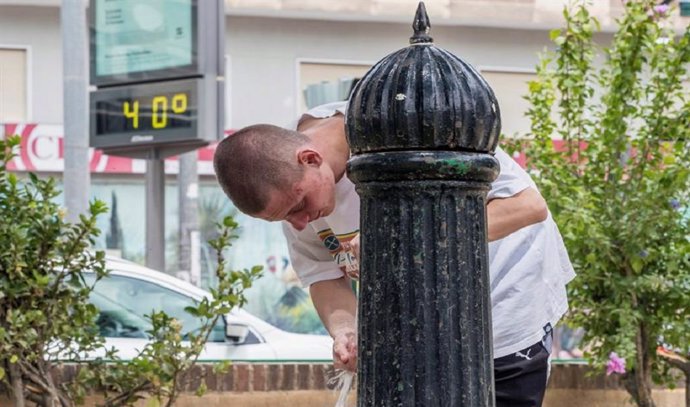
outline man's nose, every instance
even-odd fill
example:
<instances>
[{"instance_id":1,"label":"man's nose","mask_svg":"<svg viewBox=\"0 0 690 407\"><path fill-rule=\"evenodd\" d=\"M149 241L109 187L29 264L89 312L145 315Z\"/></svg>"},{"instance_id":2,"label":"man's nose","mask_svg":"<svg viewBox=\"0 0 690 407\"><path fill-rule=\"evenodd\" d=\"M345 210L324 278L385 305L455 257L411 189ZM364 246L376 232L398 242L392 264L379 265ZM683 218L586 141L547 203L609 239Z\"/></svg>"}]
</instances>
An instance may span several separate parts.
<instances>
[{"instance_id":1,"label":"man's nose","mask_svg":"<svg viewBox=\"0 0 690 407\"><path fill-rule=\"evenodd\" d=\"M309 218L307 214L297 214L291 216L286 219L296 230L300 231L304 229L307 225L309 222Z\"/></svg>"}]
</instances>

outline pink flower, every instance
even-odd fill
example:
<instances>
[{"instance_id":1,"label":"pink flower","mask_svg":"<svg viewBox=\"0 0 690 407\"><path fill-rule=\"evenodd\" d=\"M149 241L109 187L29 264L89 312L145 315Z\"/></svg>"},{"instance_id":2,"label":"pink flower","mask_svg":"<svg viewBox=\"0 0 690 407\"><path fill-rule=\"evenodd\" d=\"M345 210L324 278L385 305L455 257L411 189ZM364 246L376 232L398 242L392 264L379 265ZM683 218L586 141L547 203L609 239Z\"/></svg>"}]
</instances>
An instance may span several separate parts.
<instances>
[{"instance_id":1,"label":"pink flower","mask_svg":"<svg viewBox=\"0 0 690 407\"><path fill-rule=\"evenodd\" d=\"M609 356L609 360L606 366L606 375L610 375L613 373L617 373L621 374L625 373L625 359L620 358L615 352L611 352Z\"/></svg>"},{"instance_id":2,"label":"pink flower","mask_svg":"<svg viewBox=\"0 0 690 407\"><path fill-rule=\"evenodd\" d=\"M653 8L655 13L660 15L664 15L670 8L668 5L663 4L661 5L657 5Z\"/></svg>"}]
</instances>

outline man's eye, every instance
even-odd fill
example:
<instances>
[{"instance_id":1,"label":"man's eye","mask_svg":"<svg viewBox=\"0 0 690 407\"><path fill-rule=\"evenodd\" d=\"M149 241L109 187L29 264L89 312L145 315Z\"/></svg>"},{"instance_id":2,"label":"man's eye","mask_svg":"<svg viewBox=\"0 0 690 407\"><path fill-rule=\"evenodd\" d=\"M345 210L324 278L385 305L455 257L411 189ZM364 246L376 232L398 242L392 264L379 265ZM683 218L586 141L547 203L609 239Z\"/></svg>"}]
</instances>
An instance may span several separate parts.
<instances>
[{"instance_id":1,"label":"man's eye","mask_svg":"<svg viewBox=\"0 0 690 407\"><path fill-rule=\"evenodd\" d=\"M289 214L294 214L300 211L304 208L305 204L305 201L301 201L297 206L293 207Z\"/></svg>"}]
</instances>

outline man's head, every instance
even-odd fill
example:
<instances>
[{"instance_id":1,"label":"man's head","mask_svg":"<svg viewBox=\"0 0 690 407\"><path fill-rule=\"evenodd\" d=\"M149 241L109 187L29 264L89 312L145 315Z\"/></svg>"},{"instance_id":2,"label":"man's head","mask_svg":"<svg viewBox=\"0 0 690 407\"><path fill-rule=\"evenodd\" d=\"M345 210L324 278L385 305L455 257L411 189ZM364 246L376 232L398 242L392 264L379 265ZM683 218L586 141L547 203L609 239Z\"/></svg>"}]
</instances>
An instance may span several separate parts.
<instances>
[{"instance_id":1,"label":"man's head","mask_svg":"<svg viewBox=\"0 0 690 407\"><path fill-rule=\"evenodd\" d=\"M251 216L271 221L286 220L300 231L310 222L320 217L330 214L334 207L334 178L332 170L324 161L323 155L315 149L308 137L298 132L266 124L260 124L244 128L220 142L214 156L214 167L220 185L239 210Z\"/></svg>"}]
</instances>

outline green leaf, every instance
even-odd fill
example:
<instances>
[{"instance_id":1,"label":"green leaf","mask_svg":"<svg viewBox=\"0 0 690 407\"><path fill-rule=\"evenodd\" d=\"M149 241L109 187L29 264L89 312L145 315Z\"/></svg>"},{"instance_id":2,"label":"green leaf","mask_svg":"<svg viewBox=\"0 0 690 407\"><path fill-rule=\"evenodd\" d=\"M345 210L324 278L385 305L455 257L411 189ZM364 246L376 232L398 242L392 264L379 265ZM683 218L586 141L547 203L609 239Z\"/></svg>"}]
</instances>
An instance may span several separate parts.
<instances>
[{"instance_id":1,"label":"green leaf","mask_svg":"<svg viewBox=\"0 0 690 407\"><path fill-rule=\"evenodd\" d=\"M641 272L644 266L644 263L642 259L638 257L631 259L631 266L633 270L637 273Z\"/></svg>"},{"instance_id":2,"label":"green leaf","mask_svg":"<svg viewBox=\"0 0 690 407\"><path fill-rule=\"evenodd\" d=\"M11 364L15 364L18 360L19 359L17 355L12 355L9 360Z\"/></svg>"},{"instance_id":3,"label":"green leaf","mask_svg":"<svg viewBox=\"0 0 690 407\"><path fill-rule=\"evenodd\" d=\"M0 380L3 380L4 379L6 375L5 371L1 366L0 369Z\"/></svg>"},{"instance_id":4,"label":"green leaf","mask_svg":"<svg viewBox=\"0 0 690 407\"><path fill-rule=\"evenodd\" d=\"M202 381L201 383L195 392L196 396L200 397L204 395L205 394L207 390L207 386L205 381Z\"/></svg>"},{"instance_id":5,"label":"green leaf","mask_svg":"<svg viewBox=\"0 0 690 407\"><path fill-rule=\"evenodd\" d=\"M188 306L183 309L186 311L186 312L196 317L200 317L201 315L201 314L200 310L196 307L190 306Z\"/></svg>"},{"instance_id":6,"label":"green leaf","mask_svg":"<svg viewBox=\"0 0 690 407\"><path fill-rule=\"evenodd\" d=\"M669 154L664 156L663 161L664 164L669 165L674 164L676 161L675 157L672 155Z\"/></svg>"},{"instance_id":7,"label":"green leaf","mask_svg":"<svg viewBox=\"0 0 690 407\"><path fill-rule=\"evenodd\" d=\"M232 216L228 216L224 218L223 223L223 224L225 227L233 229L238 227L238 225L234 220Z\"/></svg>"},{"instance_id":8,"label":"green leaf","mask_svg":"<svg viewBox=\"0 0 690 407\"><path fill-rule=\"evenodd\" d=\"M553 41L561 35L561 29L554 29L550 31L549 36L550 40Z\"/></svg>"},{"instance_id":9,"label":"green leaf","mask_svg":"<svg viewBox=\"0 0 690 407\"><path fill-rule=\"evenodd\" d=\"M160 407L161 405L159 398L153 397L147 401L146 407Z\"/></svg>"}]
</instances>

